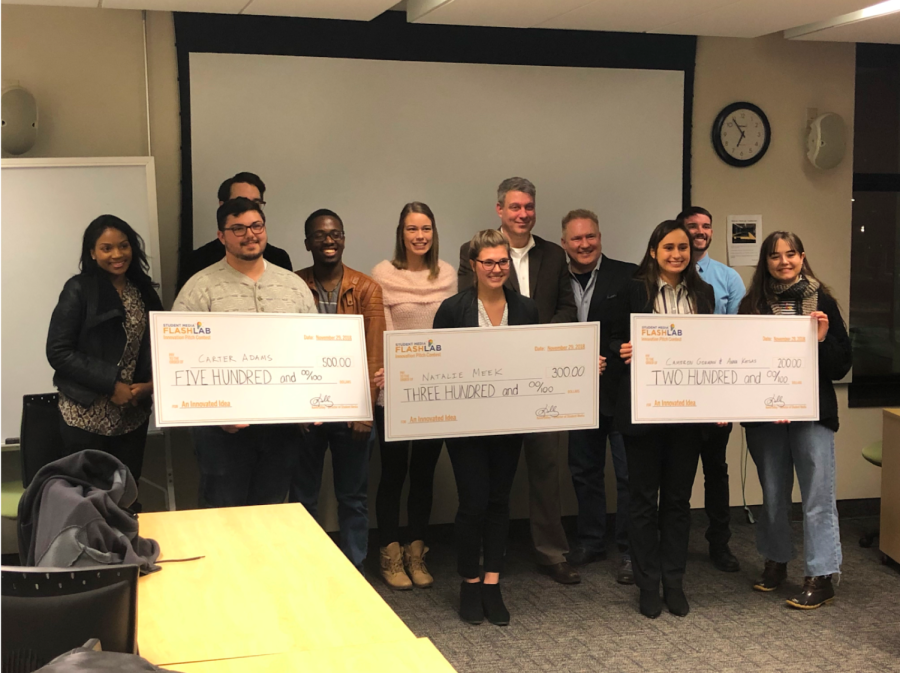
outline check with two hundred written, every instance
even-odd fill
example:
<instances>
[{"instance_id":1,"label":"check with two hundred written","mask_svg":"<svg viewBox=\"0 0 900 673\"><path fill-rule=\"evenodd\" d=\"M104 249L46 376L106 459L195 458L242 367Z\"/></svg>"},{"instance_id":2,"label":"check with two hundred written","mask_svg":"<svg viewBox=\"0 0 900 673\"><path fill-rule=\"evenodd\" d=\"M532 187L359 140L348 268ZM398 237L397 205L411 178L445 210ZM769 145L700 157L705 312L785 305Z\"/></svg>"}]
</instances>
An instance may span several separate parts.
<instances>
[{"instance_id":1,"label":"check with two hundred written","mask_svg":"<svg viewBox=\"0 0 900 673\"><path fill-rule=\"evenodd\" d=\"M362 316L308 314L151 312L149 324L151 340L156 424L161 427L237 424L372 420L371 400Z\"/></svg>"},{"instance_id":2,"label":"check with two hundred written","mask_svg":"<svg viewBox=\"0 0 900 673\"><path fill-rule=\"evenodd\" d=\"M816 322L808 316L687 315L633 314L631 320L633 355L631 370L632 384L632 423L747 422L786 420L815 421L819 419L818 394L818 347Z\"/></svg>"},{"instance_id":3,"label":"check with two hundred written","mask_svg":"<svg viewBox=\"0 0 900 673\"><path fill-rule=\"evenodd\" d=\"M574 429L597 428L599 421L599 323L568 324L432 330L393 331L385 333L385 415L387 440L399 440L509 434Z\"/></svg>"}]
</instances>

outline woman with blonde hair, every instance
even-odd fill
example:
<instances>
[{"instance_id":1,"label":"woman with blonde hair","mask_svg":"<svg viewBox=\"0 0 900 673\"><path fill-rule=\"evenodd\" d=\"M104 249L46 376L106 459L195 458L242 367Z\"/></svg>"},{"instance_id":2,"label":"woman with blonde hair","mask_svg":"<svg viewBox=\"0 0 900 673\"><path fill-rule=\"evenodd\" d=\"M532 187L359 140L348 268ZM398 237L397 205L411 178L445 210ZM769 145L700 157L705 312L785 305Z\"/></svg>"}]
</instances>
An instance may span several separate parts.
<instances>
[{"instance_id":1,"label":"woman with blonde hair","mask_svg":"<svg viewBox=\"0 0 900 673\"><path fill-rule=\"evenodd\" d=\"M379 529L381 575L389 587L400 590L431 587L433 579L424 562L428 526L432 507L434 473L443 445L443 439L421 440L410 442L386 442L384 423L384 393L382 389L374 410L381 454L381 476L376 497L375 506ZM419 202L405 204L400 214L393 259L382 261L372 270L372 277L382 286L386 326L387 330L429 329L440 303L457 291L457 278L454 268L439 259L439 237L434 215L426 204ZM408 522L408 542L401 545L399 520L401 493L408 472L411 480L407 502Z\"/></svg>"}]
</instances>

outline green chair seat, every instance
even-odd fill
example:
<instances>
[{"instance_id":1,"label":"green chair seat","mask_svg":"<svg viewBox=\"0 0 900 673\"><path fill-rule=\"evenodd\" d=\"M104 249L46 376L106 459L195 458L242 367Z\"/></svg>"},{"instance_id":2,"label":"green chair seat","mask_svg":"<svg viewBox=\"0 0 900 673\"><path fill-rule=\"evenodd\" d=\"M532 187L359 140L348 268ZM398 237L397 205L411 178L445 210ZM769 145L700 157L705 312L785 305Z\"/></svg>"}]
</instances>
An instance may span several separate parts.
<instances>
[{"instance_id":1,"label":"green chair seat","mask_svg":"<svg viewBox=\"0 0 900 673\"><path fill-rule=\"evenodd\" d=\"M874 465L881 467L882 463L882 441L878 440L865 447L862 451L862 455L866 460Z\"/></svg>"},{"instance_id":2,"label":"green chair seat","mask_svg":"<svg viewBox=\"0 0 900 673\"><path fill-rule=\"evenodd\" d=\"M12 482L2 482L2 490L0 490L0 515L5 518L16 519L18 514L18 504L25 490L20 480Z\"/></svg>"}]
</instances>

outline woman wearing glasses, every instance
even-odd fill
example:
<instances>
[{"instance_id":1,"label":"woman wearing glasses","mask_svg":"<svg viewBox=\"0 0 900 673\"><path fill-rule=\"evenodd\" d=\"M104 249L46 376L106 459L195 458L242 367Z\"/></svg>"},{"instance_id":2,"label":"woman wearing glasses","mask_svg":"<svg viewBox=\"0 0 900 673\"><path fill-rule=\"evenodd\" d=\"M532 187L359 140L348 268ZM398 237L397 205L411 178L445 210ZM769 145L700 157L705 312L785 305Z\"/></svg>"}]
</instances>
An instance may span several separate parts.
<instances>
[{"instance_id":1,"label":"woman wearing glasses","mask_svg":"<svg viewBox=\"0 0 900 673\"><path fill-rule=\"evenodd\" d=\"M423 561L427 551L426 540L432 505L435 468L443 446L443 439L423 440L411 442L386 442L384 423L384 391L380 390L374 411L381 453L381 475L376 498L376 511L379 527L381 575L389 587L399 590L430 587L434 580ZM386 330L430 329L435 313L443 300L457 292L457 276L454 268L439 259L439 241L437 225L431 209L425 203L413 202L403 206L396 231L394 259L381 262L372 271L372 278L382 286ZM407 507L408 519L408 543L400 545L400 499L408 471L410 479Z\"/></svg>"},{"instance_id":2,"label":"woman wearing glasses","mask_svg":"<svg viewBox=\"0 0 900 673\"><path fill-rule=\"evenodd\" d=\"M816 278L807 260L801 240L793 233L778 231L769 235L762 243L757 267L747 293L739 308L739 314L807 315L817 324L819 391L819 421L813 422L747 423L746 428L747 446L756 464L763 491L763 510L757 530L757 549L766 560L762 576L754 585L755 591L772 592L786 579L788 562L795 556L790 523L791 501L795 470L802 497L805 567L805 581L799 594L787 600L789 607L812 610L834 599L832 575L840 572L842 557L835 493L835 459L834 436L839 427L837 401L832 381L844 378L852 364L851 343L837 303L826 286Z\"/></svg>"},{"instance_id":3,"label":"woman wearing glasses","mask_svg":"<svg viewBox=\"0 0 900 673\"><path fill-rule=\"evenodd\" d=\"M458 571L463 578L460 591L460 617L471 624L480 624L486 616L492 624L507 625L511 618L501 596L499 584L509 527L509 497L518 462L522 438L521 434L447 439L448 450L456 479L459 501L455 524L458 553ZM533 300L503 286L510 273L510 246L498 230L484 230L472 237L469 249L469 260L475 279L475 286L445 300L436 313L433 325L435 329L537 324L539 320L537 307ZM483 552L483 581L479 572L479 556Z\"/></svg>"},{"instance_id":4,"label":"woman wearing glasses","mask_svg":"<svg viewBox=\"0 0 900 673\"><path fill-rule=\"evenodd\" d=\"M140 480L153 391L151 372L148 312L163 309L148 272L149 268L141 237L124 221L112 215L102 215L89 224L83 236L79 274L67 281L51 317L46 349L48 360L55 371L54 382L58 389L62 439L67 454L90 448L113 454L128 467L136 482Z\"/></svg>"},{"instance_id":5,"label":"woman wearing glasses","mask_svg":"<svg viewBox=\"0 0 900 673\"><path fill-rule=\"evenodd\" d=\"M625 441L629 478L630 506L630 539L635 581L640 590L640 610L646 617L655 618L661 613L660 583L668 610L678 616L685 616L690 609L682 586L686 563L690 525L690 498L699 456L699 448L703 426L699 424L632 424L631 419L631 376L626 372L621 378L615 420ZM691 263L690 237L684 226L674 221L664 221L652 233L643 259L629 287L619 294L617 318L613 321L611 347L619 352L626 365L630 365L632 353L630 326L631 313L681 314L711 314L714 310L714 289L701 279L695 265Z\"/></svg>"}]
</instances>

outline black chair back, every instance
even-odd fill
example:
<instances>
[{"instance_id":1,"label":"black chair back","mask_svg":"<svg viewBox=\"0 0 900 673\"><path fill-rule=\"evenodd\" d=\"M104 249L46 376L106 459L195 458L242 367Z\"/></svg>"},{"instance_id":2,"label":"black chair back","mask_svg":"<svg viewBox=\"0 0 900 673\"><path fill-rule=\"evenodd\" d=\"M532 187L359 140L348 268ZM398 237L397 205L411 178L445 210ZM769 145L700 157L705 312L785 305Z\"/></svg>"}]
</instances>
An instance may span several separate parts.
<instances>
[{"instance_id":1,"label":"black chair back","mask_svg":"<svg viewBox=\"0 0 900 673\"><path fill-rule=\"evenodd\" d=\"M92 638L98 638L104 651L137 654L137 587L139 568L136 564L62 569L52 569L3 566L0 581L2 589L2 673L25 673L36 670L57 656L82 645Z\"/></svg>"},{"instance_id":2,"label":"black chair back","mask_svg":"<svg viewBox=\"0 0 900 673\"><path fill-rule=\"evenodd\" d=\"M26 489L36 474L43 466L64 456L64 451L60 428L61 417L58 406L59 397L57 393L26 395L23 399L23 410L20 437L20 446L21 468L23 485Z\"/></svg>"}]
</instances>

